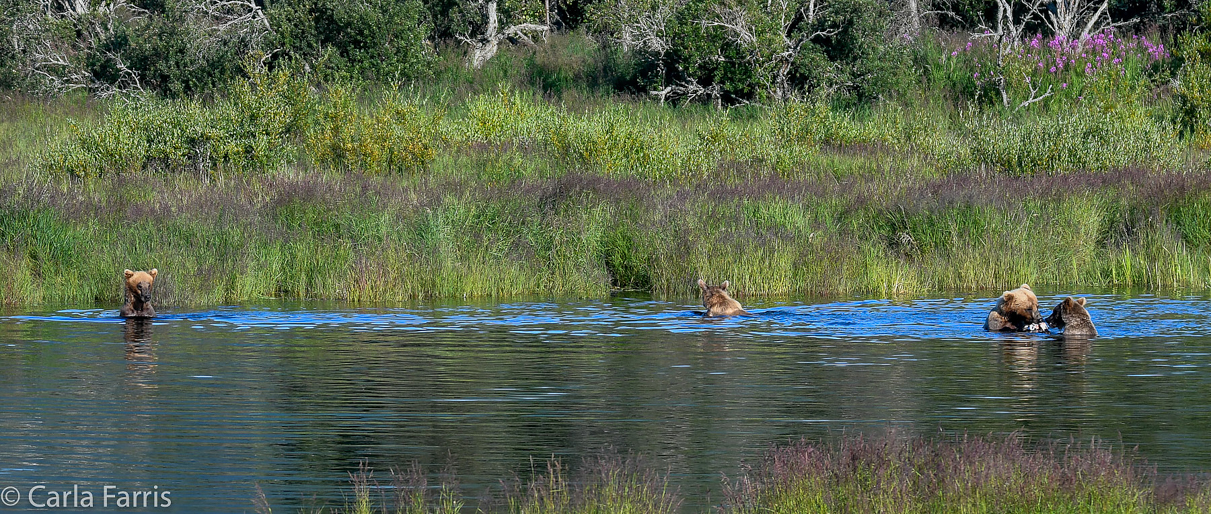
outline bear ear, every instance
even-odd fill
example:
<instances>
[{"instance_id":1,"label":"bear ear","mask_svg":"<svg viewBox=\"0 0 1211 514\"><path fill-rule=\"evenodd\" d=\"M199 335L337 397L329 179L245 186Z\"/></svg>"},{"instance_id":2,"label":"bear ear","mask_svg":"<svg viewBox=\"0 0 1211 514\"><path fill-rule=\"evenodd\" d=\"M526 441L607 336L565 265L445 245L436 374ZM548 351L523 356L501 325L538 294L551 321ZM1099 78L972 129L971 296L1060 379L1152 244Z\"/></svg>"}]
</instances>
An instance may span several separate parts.
<instances>
[{"instance_id":1,"label":"bear ear","mask_svg":"<svg viewBox=\"0 0 1211 514\"><path fill-rule=\"evenodd\" d=\"M1065 306L1070 306L1077 303L1071 296L1065 298L1061 303Z\"/></svg>"},{"instance_id":2,"label":"bear ear","mask_svg":"<svg viewBox=\"0 0 1211 514\"><path fill-rule=\"evenodd\" d=\"M707 286L706 285L705 281L703 279L699 279L698 282L697 282L700 288L700 289L705 290Z\"/></svg>"},{"instance_id":3,"label":"bear ear","mask_svg":"<svg viewBox=\"0 0 1211 514\"><path fill-rule=\"evenodd\" d=\"M159 270L154 268L150 270L149 273L153 279L157 276Z\"/></svg>"},{"instance_id":4,"label":"bear ear","mask_svg":"<svg viewBox=\"0 0 1211 514\"><path fill-rule=\"evenodd\" d=\"M721 284L720 289L723 290L727 290L727 289L729 285L729 281L726 280Z\"/></svg>"},{"instance_id":5,"label":"bear ear","mask_svg":"<svg viewBox=\"0 0 1211 514\"><path fill-rule=\"evenodd\" d=\"M124 277L128 279L134 275L133 271L129 269L125 269L123 273L124 273Z\"/></svg>"},{"instance_id":6,"label":"bear ear","mask_svg":"<svg viewBox=\"0 0 1211 514\"><path fill-rule=\"evenodd\" d=\"M1001 300L1005 302L1010 302L1013 298L1013 294L1009 291L1004 291L1000 297Z\"/></svg>"},{"instance_id":7,"label":"bear ear","mask_svg":"<svg viewBox=\"0 0 1211 514\"><path fill-rule=\"evenodd\" d=\"M1086 298L1082 297L1075 300L1077 304L1083 307L1086 303Z\"/></svg>"},{"instance_id":8,"label":"bear ear","mask_svg":"<svg viewBox=\"0 0 1211 514\"><path fill-rule=\"evenodd\" d=\"M1031 287L1028 284L1024 283L1020 286L1021 289L1030 290L1032 291Z\"/></svg>"}]
</instances>

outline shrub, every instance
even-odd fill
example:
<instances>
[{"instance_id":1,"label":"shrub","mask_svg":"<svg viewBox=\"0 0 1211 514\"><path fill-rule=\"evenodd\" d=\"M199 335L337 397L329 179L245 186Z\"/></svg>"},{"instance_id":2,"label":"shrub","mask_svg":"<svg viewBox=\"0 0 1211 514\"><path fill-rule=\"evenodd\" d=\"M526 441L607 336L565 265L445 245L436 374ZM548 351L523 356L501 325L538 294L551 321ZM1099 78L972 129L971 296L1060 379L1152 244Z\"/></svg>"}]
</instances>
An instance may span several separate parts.
<instances>
[{"instance_id":1,"label":"shrub","mask_svg":"<svg viewBox=\"0 0 1211 514\"><path fill-rule=\"evenodd\" d=\"M1163 64L1171 56L1164 44L1139 35L1126 38L1108 30L1082 39L1047 38L1037 35L1016 43L1004 57L1002 66L997 67L997 49L990 38L967 41L940 57L934 77L950 80L949 91L965 93L966 99L987 104L1002 103L997 87L998 78L1003 76L1010 109L1016 110L1020 104L1032 98L1032 89L1037 97L1050 91L1052 95L1036 104L1046 107L1067 107L1078 101L1095 101L1112 106L1142 101L1145 93L1151 91L1152 85L1162 79Z\"/></svg>"},{"instance_id":2,"label":"shrub","mask_svg":"<svg viewBox=\"0 0 1211 514\"><path fill-rule=\"evenodd\" d=\"M146 97L115 105L103 119L93 124L71 125L71 135L51 144L35 166L53 173L75 177L96 177L142 170L169 172L195 171L200 173L262 171L277 167L284 163L292 150L291 139L305 127L310 106L305 81L291 76L291 72L285 69L270 73L262 69L253 72L250 80L236 82L230 86L228 96L209 106L193 99L171 100Z\"/></svg>"},{"instance_id":3,"label":"shrub","mask_svg":"<svg viewBox=\"0 0 1211 514\"><path fill-rule=\"evenodd\" d=\"M549 146L557 156L575 165L585 166L609 174L619 174L666 178L679 171L691 168L692 164L678 160L679 152L674 137L666 137L618 109L612 109L603 112L586 115L563 114L555 119L549 129Z\"/></svg>"},{"instance_id":4,"label":"shrub","mask_svg":"<svg viewBox=\"0 0 1211 514\"><path fill-rule=\"evenodd\" d=\"M275 28L274 45L282 50L281 57L300 60L327 74L384 83L397 83L426 75L430 70L435 55L432 46L427 40L431 28L424 5L418 0L368 0L353 2L338 0L282 0L272 4L266 13L271 25Z\"/></svg>"},{"instance_id":5,"label":"shrub","mask_svg":"<svg viewBox=\"0 0 1211 514\"><path fill-rule=\"evenodd\" d=\"M1016 120L1003 119L987 113L967 117L965 130L970 134L970 148L974 164L985 164L1011 174L1026 174L1106 169L1139 165L1150 167L1178 166L1181 158L1181 148L1175 129L1166 121L1156 119L1143 107L1129 106L1109 111L1098 110L1097 106L1081 105L1069 112Z\"/></svg>"},{"instance_id":6,"label":"shrub","mask_svg":"<svg viewBox=\"0 0 1211 514\"><path fill-rule=\"evenodd\" d=\"M138 74L143 88L165 96L181 98L217 92L242 76L241 64L251 52L263 50L259 37L239 30L217 30L212 27L200 26L197 19L191 19L189 2L171 2L145 2L149 8L146 16L121 26L119 50L123 58Z\"/></svg>"},{"instance_id":7,"label":"shrub","mask_svg":"<svg viewBox=\"0 0 1211 514\"><path fill-rule=\"evenodd\" d=\"M1195 144L1203 149L1211 148L1211 36L1204 34L1187 34L1180 40L1181 56L1184 61L1177 80L1176 95L1178 114L1178 122L1183 132L1193 137Z\"/></svg>"},{"instance_id":8,"label":"shrub","mask_svg":"<svg viewBox=\"0 0 1211 514\"><path fill-rule=\"evenodd\" d=\"M494 93L478 95L467 103L463 136L471 142L478 142L495 144L510 143L526 145L534 144L547 138L544 121L554 116L555 110L545 103L535 101L531 98L508 87L503 87Z\"/></svg>"},{"instance_id":9,"label":"shrub","mask_svg":"<svg viewBox=\"0 0 1211 514\"><path fill-rule=\"evenodd\" d=\"M316 163L339 169L358 170L374 173L413 171L424 168L435 156L435 143L437 125L443 113L431 115L423 111L416 102L407 100L398 92L386 94L373 108L359 110L354 93L348 86L332 88L320 104L315 124L307 134L306 148L311 159Z\"/></svg>"}]
</instances>

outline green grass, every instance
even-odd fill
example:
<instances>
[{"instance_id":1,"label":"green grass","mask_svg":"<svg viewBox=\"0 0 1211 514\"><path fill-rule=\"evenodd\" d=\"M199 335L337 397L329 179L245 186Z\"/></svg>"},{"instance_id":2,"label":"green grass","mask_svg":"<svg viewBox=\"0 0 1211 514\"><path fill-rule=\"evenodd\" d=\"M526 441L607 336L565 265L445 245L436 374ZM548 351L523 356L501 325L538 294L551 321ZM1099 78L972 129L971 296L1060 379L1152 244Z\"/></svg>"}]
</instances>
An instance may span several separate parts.
<instances>
[{"instance_id":1,"label":"green grass","mask_svg":"<svg viewBox=\"0 0 1211 514\"><path fill-rule=\"evenodd\" d=\"M363 461L350 476L350 490L344 507L330 511L360 513L383 512L506 512L519 514L657 514L678 512L765 513L791 514L826 512L905 514L910 513L1130 514L1201 513L1211 512L1211 491L1204 477L1162 475L1129 452L1096 441L1029 441L1017 434L1002 436L919 437L894 432L874 437L848 434L829 442L801 441L774 446L736 472L721 472L722 499L697 498L692 508L682 508L687 500L666 474L655 471L642 458L607 455L584 459L578 466L570 466L555 458L533 467L528 475L500 481L503 487L490 493L474 510L462 500L455 476L443 472L439 486L430 486L425 471L415 464L406 472L390 470L390 483L379 483ZM269 502L258 487L258 512L270 512Z\"/></svg>"},{"instance_id":2,"label":"green grass","mask_svg":"<svg viewBox=\"0 0 1211 514\"><path fill-rule=\"evenodd\" d=\"M1135 461L1131 455L1094 440L1089 443L1066 442L1032 443L1015 434L1004 437L960 437L952 439L931 439L893 436L878 437L848 436L832 444L816 444L803 441L770 449L744 476L725 482L725 508L736 513L867 512L908 513L950 512L971 513L1153 513L1206 512L1211 506L1205 483L1178 477L1162 477L1152 468Z\"/></svg>"},{"instance_id":3,"label":"green grass","mask_svg":"<svg viewBox=\"0 0 1211 514\"><path fill-rule=\"evenodd\" d=\"M374 303L427 297L602 296L619 287L648 290L663 295L692 295L698 276L713 281L730 280L742 295L866 294L884 296L1006 288L1023 282L1069 288L1206 289L1211 283L1211 227L1206 174L1168 174L1131 170L1099 175L1096 187L1083 175L1066 181L1000 177L988 184L972 177L878 177L825 183L768 176L749 184L706 183L674 185L579 174L550 179L520 179L505 185L487 185L477 180L401 180L396 176L345 176L319 172L246 176L207 181L189 176L144 176L61 186L18 183L6 190L0 210L0 231L5 242L0 258L10 278L2 287L4 302L11 305L113 303L121 300L120 270L158 268L156 300L164 305L209 304L271 298L322 298Z\"/></svg>"},{"instance_id":4,"label":"green grass","mask_svg":"<svg viewBox=\"0 0 1211 514\"><path fill-rule=\"evenodd\" d=\"M78 100L7 99L0 124L0 263L7 273L0 302L11 306L121 302L120 270L159 268L155 301L162 305L193 305L275 298L337 299L367 304L432 297L603 296L616 288L639 289L666 296L693 295L697 279L730 280L739 295L914 295L940 291L998 290L1025 282L1038 286L1199 290L1211 287L1211 176L1192 147L1157 110L1134 104L1012 116L926 106L911 110L890 103L844 112L814 102L721 111L702 106L670 106L576 93L550 99L508 85L455 98L423 89L365 93L338 84L316 89L284 72L260 72L215 101L150 99L101 104Z\"/></svg>"}]
</instances>

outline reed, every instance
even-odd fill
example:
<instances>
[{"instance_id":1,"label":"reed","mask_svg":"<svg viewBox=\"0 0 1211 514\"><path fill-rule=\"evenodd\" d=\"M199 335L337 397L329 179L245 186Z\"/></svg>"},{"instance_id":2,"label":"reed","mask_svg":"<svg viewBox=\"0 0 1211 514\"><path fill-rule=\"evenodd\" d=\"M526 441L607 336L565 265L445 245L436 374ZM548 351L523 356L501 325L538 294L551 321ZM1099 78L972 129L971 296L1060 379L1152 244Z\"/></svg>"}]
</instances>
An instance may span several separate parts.
<instances>
[{"instance_id":1,"label":"reed","mask_svg":"<svg viewBox=\"0 0 1211 514\"><path fill-rule=\"evenodd\" d=\"M272 298L337 299L363 303L394 302L426 297L603 296L616 288L640 289L667 296L694 295L696 279L731 280L739 294L778 296L860 294L886 296L1001 289L1023 283L1069 288L1135 287L1156 290L1196 290L1211 287L1210 173L1125 170L1057 176L946 175L930 178L894 171L833 181L785 178L767 170L743 185L720 180L673 184L573 172L558 178L522 178L503 185L467 179L349 174L320 171L233 176L218 180L179 175L145 174L71 184L18 181L0 187L0 233L5 241L0 258L10 278L0 288L8 305L115 303L121 301L121 269L159 267L156 295L162 305L210 304Z\"/></svg>"},{"instance_id":2,"label":"reed","mask_svg":"<svg viewBox=\"0 0 1211 514\"><path fill-rule=\"evenodd\" d=\"M1118 451L1098 441L1030 443L1015 433L1003 438L965 436L932 440L916 437L846 437L832 444L814 444L803 441L772 448L740 478L725 483L725 508L731 512L897 512L1122 513L1205 512L1208 508L1205 483L1159 478L1154 469L1136 464L1128 452Z\"/></svg>"},{"instance_id":3,"label":"reed","mask_svg":"<svg viewBox=\"0 0 1211 514\"><path fill-rule=\"evenodd\" d=\"M1099 441L1031 441L1016 433L998 436L913 436L893 431L878 435L846 434L828 441L800 441L772 446L737 473L721 472L723 500L698 499L699 511L733 513L874 512L883 513L982 512L1046 514L1065 513L1203 513L1211 511L1211 489L1205 479L1192 475L1163 475L1128 451ZM693 511L680 491L645 459L609 453L583 459L576 467L555 458L533 464L527 475L499 481L503 487L484 496L474 512L507 512L517 514L653 514ZM351 474L344 507L331 512L439 513L469 511L454 475L447 470L441 473L438 486L430 485L427 473L414 463L407 472L390 471L391 483L379 483L364 461ZM255 500L259 512L271 512L268 499L258 485Z\"/></svg>"}]
</instances>

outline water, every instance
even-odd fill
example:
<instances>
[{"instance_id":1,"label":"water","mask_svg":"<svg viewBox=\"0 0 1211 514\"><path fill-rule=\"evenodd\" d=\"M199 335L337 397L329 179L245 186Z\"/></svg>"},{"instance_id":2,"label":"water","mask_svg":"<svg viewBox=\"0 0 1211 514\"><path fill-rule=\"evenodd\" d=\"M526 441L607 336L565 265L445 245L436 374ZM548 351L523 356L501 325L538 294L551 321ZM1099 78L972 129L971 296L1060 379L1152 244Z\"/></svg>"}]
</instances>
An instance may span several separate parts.
<instances>
[{"instance_id":1,"label":"water","mask_svg":"<svg viewBox=\"0 0 1211 514\"><path fill-rule=\"evenodd\" d=\"M473 497L552 455L571 461L609 449L640 454L671 475L692 507L704 504L708 489L719 499L719 473L733 474L770 444L800 437L829 439L847 431L881 431L891 427L918 433L1001 433L1018 430L1036 438L1097 436L1132 447L1166 471L1211 470L1211 298L1092 295L1088 305L1102 337L1085 343L1032 334L989 334L980 329L991 300L984 296L903 301L859 300L809 304L745 302L755 316L709 321L693 314L694 304L636 298L552 303L534 302L357 309L337 304L279 304L192 311L165 309L152 324L117 320L115 310L65 310L0 316L0 487L46 484L47 490L91 489L99 506L105 484L120 490L170 491L173 510L192 512L251 512L254 484L260 484L278 512L317 501L342 506L349 472L363 458L380 471L416 461L432 471L453 465L464 493ZM1042 295L1046 311L1062 297Z\"/></svg>"}]
</instances>

